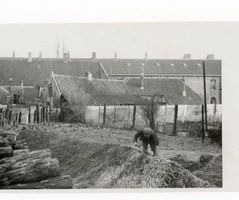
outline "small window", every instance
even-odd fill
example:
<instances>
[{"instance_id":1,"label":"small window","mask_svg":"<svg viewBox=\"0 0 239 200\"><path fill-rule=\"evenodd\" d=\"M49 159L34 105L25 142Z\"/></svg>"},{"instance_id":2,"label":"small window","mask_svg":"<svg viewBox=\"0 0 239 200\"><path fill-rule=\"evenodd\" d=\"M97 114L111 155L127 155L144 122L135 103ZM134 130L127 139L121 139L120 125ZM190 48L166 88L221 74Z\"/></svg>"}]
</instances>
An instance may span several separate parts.
<instances>
[{"instance_id":1,"label":"small window","mask_svg":"<svg viewBox=\"0 0 239 200\"><path fill-rule=\"evenodd\" d=\"M211 79L210 82L210 89L212 90L216 90L216 79Z\"/></svg>"},{"instance_id":2,"label":"small window","mask_svg":"<svg viewBox=\"0 0 239 200\"><path fill-rule=\"evenodd\" d=\"M160 63L156 63L156 66L160 66Z\"/></svg>"},{"instance_id":3,"label":"small window","mask_svg":"<svg viewBox=\"0 0 239 200\"><path fill-rule=\"evenodd\" d=\"M172 66L174 66L174 63L169 64Z\"/></svg>"},{"instance_id":4,"label":"small window","mask_svg":"<svg viewBox=\"0 0 239 200\"><path fill-rule=\"evenodd\" d=\"M201 67L201 64L199 63L196 65L199 67Z\"/></svg>"},{"instance_id":5,"label":"small window","mask_svg":"<svg viewBox=\"0 0 239 200\"><path fill-rule=\"evenodd\" d=\"M48 89L49 97L53 97L53 89L51 85L48 87Z\"/></svg>"},{"instance_id":6,"label":"small window","mask_svg":"<svg viewBox=\"0 0 239 200\"><path fill-rule=\"evenodd\" d=\"M216 99L217 98L213 97L211 99L211 104L216 104L217 102L216 103Z\"/></svg>"},{"instance_id":7,"label":"small window","mask_svg":"<svg viewBox=\"0 0 239 200\"><path fill-rule=\"evenodd\" d=\"M127 63L127 66L131 66L131 64L129 63Z\"/></svg>"},{"instance_id":8,"label":"small window","mask_svg":"<svg viewBox=\"0 0 239 200\"><path fill-rule=\"evenodd\" d=\"M13 104L19 104L20 95L16 94L14 94L13 97Z\"/></svg>"},{"instance_id":9,"label":"small window","mask_svg":"<svg viewBox=\"0 0 239 200\"><path fill-rule=\"evenodd\" d=\"M185 66L183 67L187 67L187 64L186 63L182 64Z\"/></svg>"},{"instance_id":10,"label":"small window","mask_svg":"<svg viewBox=\"0 0 239 200\"><path fill-rule=\"evenodd\" d=\"M142 63L140 64L143 66L146 64Z\"/></svg>"}]
</instances>

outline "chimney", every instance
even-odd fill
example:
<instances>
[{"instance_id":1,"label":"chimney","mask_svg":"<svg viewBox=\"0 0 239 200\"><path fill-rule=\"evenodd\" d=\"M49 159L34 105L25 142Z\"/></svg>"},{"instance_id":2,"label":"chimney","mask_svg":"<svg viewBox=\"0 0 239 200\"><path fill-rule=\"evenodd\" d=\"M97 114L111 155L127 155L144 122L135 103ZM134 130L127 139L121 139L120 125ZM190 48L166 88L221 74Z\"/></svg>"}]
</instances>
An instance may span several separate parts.
<instances>
[{"instance_id":1,"label":"chimney","mask_svg":"<svg viewBox=\"0 0 239 200\"><path fill-rule=\"evenodd\" d=\"M92 52L92 59L96 59L96 52Z\"/></svg>"},{"instance_id":2,"label":"chimney","mask_svg":"<svg viewBox=\"0 0 239 200\"><path fill-rule=\"evenodd\" d=\"M67 63L68 61L68 53L63 53L63 59L64 63Z\"/></svg>"},{"instance_id":3,"label":"chimney","mask_svg":"<svg viewBox=\"0 0 239 200\"><path fill-rule=\"evenodd\" d=\"M15 56L15 51L13 51L12 53L12 57L14 60Z\"/></svg>"},{"instance_id":4,"label":"chimney","mask_svg":"<svg viewBox=\"0 0 239 200\"><path fill-rule=\"evenodd\" d=\"M69 61L70 58L70 51L67 51L67 57Z\"/></svg>"},{"instance_id":5,"label":"chimney","mask_svg":"<svg viewBox=\"0 0 239 200\"><path fill-rule=\"evenodd\" d=\"M191 54L184 54L183 59L191 59Z\"/></svg>"},{"instance_id":6,"label":"chimney","mask_svg":"<svg viewBox=\"0 0 239 200\"><path fill-rule=\"evenodd\" d=\"M30 52L28 52L28 62L32 62L32 53Z\"/></svg>"},{"instance_id":7,"label":"chimney","mask_svg":"<svg viewBox=\"0 0 239 200\"><path fill-rule=\"evenodd\" d=\"M40 50L39 55L39 59L43 58L42 57L42 52Z\"/></svg>"},{"instance_id":8,"label":"chimney","mask_svg":"<svg viewBox=\"0 0 239 200\"><path fill-rule=\"evenodd\" d=\"M142 65L142 70L140 78L140 90L144 90L144 68Z\"/></svg>"},{"instance_id":9,"label":"chimney","mask_svg":"<svg viewBox=\"0 0 239 200\"><path fill-rule=\"evenodd\" d=\"M148 60L148 53L146 51L145 56L145 60Z\"/></svg>"},{"instance_id":10,"label":"chimney","mask_svg":"<svg viewBox=\"0 0 239 200\"><path fill-rule=\"evenodd\" d=\"M114 55L114 59L117 60L117 52L115 52Z\"/></svg>"},{"instance_id":11,"label":"chimney","mask_svg":"<svg viewBox=\"0 0 239 200\"><path fill-rule=\"evenodd\" d=\"M207 60L213 60L214 58L214 54L208 54L206 57Z\"/></svg>"},{"instance_id":12,"label":"chimney","mask_svg":"<svg viewBox=\"0 0 239 200\"><path fill-rule=\"evenodd\" d=\"M86 76L88 81L92 81L92 73L90 72L86 72Z\"/></svg>"}]
</instances>

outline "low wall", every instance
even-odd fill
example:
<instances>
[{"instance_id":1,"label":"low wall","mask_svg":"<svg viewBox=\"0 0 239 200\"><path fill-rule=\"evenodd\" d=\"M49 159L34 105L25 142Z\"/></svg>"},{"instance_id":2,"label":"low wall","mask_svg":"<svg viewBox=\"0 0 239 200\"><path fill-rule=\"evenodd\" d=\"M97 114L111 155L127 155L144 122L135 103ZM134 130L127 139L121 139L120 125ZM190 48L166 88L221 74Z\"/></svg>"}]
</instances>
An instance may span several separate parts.
<instances>
[{"instance_id":1,"label":"low wall","mask_svg":"<svg viewBox=\"0 0 239 200\"><path fill-rule=\"evenodd\" d=\"M202 117L201 112L201 105L179 105L178 108L178 118L177 116L178 123L177 127L179 131L185 131L190 130L191 133L196 135L195 130L198 130L199 126L201 126L201 121ZM133 114L134 106L122 106L116 105L118 106L106 106L105 125L113 127L122 128L128 128L132 127L133 123ZM172 130L172 125L174 121L174 113L175 105L166 105L164 106L160 106L159 111L157 115L156 122L156 126L159 131L163 132L167 131ZM99 125L103 124L104 112L104 106L87 106L86 113L86 122ZM221 123L222 117L222 105L217 105L217 107L211 104L207 104L207 110L208 124ZM140 106L136 106L135 123L135 128L140 128L148 126L147 120L143 119L142 111Z\"/></svg>"}]
</instances>

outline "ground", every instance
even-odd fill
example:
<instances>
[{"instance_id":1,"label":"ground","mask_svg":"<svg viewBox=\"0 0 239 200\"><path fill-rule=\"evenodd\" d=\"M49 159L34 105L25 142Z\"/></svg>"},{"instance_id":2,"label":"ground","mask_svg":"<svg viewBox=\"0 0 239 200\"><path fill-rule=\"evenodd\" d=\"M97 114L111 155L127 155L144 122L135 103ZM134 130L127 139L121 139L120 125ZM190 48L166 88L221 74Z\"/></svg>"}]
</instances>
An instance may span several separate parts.
<instances>
[{"instance_id":1,"label":"ground","mask_svg":"<svg viewBox=\"0 0 239 200\"><path fill-rule=\"evenodd\" d=\"M55 124L41 125L18 127L21 132L20 137L26 139L30 150L48 148L52 151L53 157L57 157L61 165L63 174L70 174L74 179L74 188L107 187L105 183L100 182L102 175L102 168L115 168L128 160L125 158L132 153L131 148L133 148L133 138L136 131L114 129L97 127L87 127L86 125L70 124ZM160 142L158 149L158 156L160 159L171 160L176 162L204 181L207 181L214 186L218 187L222 187L222 160L221 158L222 150L220 146L216 144L210 144L210 140L207 137L203 145L200 138L190 137L169 136L164 134L157 134ZM111 186L116 187L123 182L118 180L111 182ZM162 182L157 186L164 186ZM158 161L158 163L164 163L164 161ZM172 187L175 185L169 185Z\"/></svg>"}]
</instances>

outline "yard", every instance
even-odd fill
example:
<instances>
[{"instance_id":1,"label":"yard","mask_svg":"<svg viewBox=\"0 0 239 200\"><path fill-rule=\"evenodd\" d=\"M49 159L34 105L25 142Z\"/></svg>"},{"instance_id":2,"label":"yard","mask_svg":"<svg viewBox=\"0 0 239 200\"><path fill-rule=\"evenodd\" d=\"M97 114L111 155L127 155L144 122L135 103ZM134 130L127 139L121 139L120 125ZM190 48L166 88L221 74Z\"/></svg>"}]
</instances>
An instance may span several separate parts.
<instances>
[{"instance_id":1,"label":"yard","mask_svg":"<svg viewBox=\"0 0 239 200\"><path fill-rule=\"evenodd\" d=\"M220 146L216 144L211 144L207 137L203 145L200 138L190 137L169 136L164 134L158 134L159 139L158 158L150 162L154 163L154 168L150 165L151 172L155 169L155 173L161 172L159 178L164 173L168 174L172 173L174 177L177 170L177 174L182 170L183 177L187 176L195 182L189 183L188 179L185 183L178 183L179 178L174 178L170 181L164 177L163 182L158 183L154 182L162 179L149 180L146 185L145 180L131 181L129 185L125 185L125 180L129 180L131 175L135 173L135 177L142 180L142 177L149 177L135 172L132 166L136 163L131 163L139 152L133 148L133 137L136 132L132 131L89 126L77 124L58 124L45 124L31 125L18 127L19 131L21 130L20 138L26 139L30 150L34 150L48 148L51 150L53 156L59 160L63 174L69 174L73 177L74 183L74 188L111 187L191 187L197 187L204 186L209 184L209 187L222 187L222 150ZM181 166L177 169L172 165L168 166L167 160L173 161ZM122 166L132 170L126 174L126 170L122 171ZM121 169L121 175L112 180ZM148 163L147 158L144 162ZM144 172L148 171L144 168ZM172 182L173 179L177 182ZM170 172L168 170L172 168Z\"/></svg>"}]
</instances>

